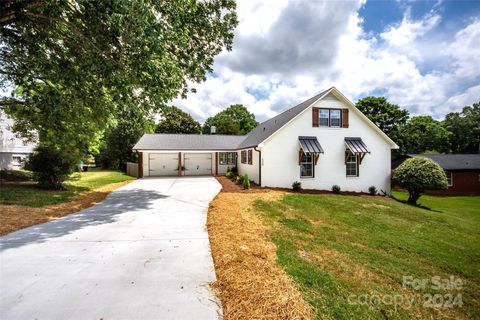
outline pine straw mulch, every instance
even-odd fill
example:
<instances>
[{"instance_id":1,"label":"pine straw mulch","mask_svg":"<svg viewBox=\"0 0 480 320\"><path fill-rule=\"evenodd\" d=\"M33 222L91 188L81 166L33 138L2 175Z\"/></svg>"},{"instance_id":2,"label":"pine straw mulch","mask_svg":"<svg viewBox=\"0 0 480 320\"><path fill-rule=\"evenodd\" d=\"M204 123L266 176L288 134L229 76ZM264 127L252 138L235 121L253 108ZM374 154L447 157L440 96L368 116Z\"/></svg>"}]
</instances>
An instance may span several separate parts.
<instances>
[{"instance_id":1,"label":"pine straw mulch","mask_svg":"<svg viewBox=\"0 0 480 320\"><path fill-rule=\"evenodd\" d=\"M222 302L225 320L244 319L313 319L313 310L304 299L294 283L276 262L276 248L274 244L266 240L266 230L261 220L252 209L254 201L260 199L270 201L280 199L286 192L259 189L232 191L233 186L229 186L227 192L222 191L211 203L209 208L207 225L217 278L212 285ZM220 181L222 185L227 183L227 181Z\"/></svg>"},{"instance_id":2,"label":"pine straw mulch","mask_svg":"<svg viewBox=\"0 0 480 320\"><path fill-rule=\"evenodd\" d=\"M44 223L81 210L91 206L101 201L112 191L120 187L129 183L134 180L125 181L111 184L95 189L91 191L74 196L68 202L40 207L31 207L16 205L0 205L0 236L5 235L11 232L37 224Z\"/></svg>"}]
</instances>

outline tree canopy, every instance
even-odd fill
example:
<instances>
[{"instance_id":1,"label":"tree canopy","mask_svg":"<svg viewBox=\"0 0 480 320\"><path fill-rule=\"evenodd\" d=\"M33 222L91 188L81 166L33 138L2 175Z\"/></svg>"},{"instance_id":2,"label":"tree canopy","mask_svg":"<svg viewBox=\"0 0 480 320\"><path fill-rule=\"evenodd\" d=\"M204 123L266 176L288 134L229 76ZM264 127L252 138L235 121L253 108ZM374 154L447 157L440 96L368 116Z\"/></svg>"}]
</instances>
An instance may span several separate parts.
<instances>
[{"instance_id":1,"label":"tree canopy","mask_svg":"<svg viewBox=\"0 0 480 320\"><path fill-rule=\"evenodd\" d=\"M395 140L398 127L404 125L407 121L409 117L409 112L406 110L401 108L397 105L391 103L384 97L378 97L368 96L356 102L356 107L363 113L385 133L391 138Z\"/></svg>"},{"instance_id":2,"label":"tree canopy","mask_svg":"<svg viewBox=\"0 0 480 320\"><path fill-rule=\"evenodd\" d=\"M442 124L446 129L452 133L450 136L450 142L452 153L478 153L480 146L480 101L470 106L465 106L461 112L454 112L447 114Z\"/></svg>"},{"instance_id":3,"label":"tree canopy","mask_svg":"<svg viewBox=\"0 0 480 320\"><path fill-rule=\"evenodd\" d=\"M450 150L450 137L451 133L441 125L441 123L430 116L417 116L411 118L406 124L399 128L397 139L397 143L399 144L402 153L407 154L411 153L416 154L423 153L427 151L434 151L442 153L448 153Z\"/></svg>"},{"instance_id":4,"label":"tree canopy","mask_svg":"<svg viewBox=\"0 0 480 320\"><path fill-rule=\"evenodd\" d=\"M163 109L161 113L162 118L158 124L155 130L156 133L174 133L193 134L197 134L201 132L201 126L199 122L194 119L191 115L178 108L174 106L170 106Z\"/></svg>"},{"instance_id":5,"label":"tree canopy","mask_svg":"<svg viewBox=\"0 0 480 320\"><path fill-rule=\"evenodd\" d=\"M416 205L419 198L426 190L447 189L447 180L445 172L437 163L430 159L426 158L410 158L405 161L397 168L393 172L392 177L392 181L396 184L406 189L409 193L408 203Z\"/></svg>"},{"instance_id":6,"label":"tree canopy","mask_svg":"<svg viewBox=\"0 0 480 320\"><path fill-rule=\"evenodd\" d=\"M205 134L209 134L212 126L216 126L216 134L245 135L251 131L259 124L256 120L254 114L249 112L246 107L240 104L236 104L229 107L213 116L208 118L202 128L202 132Z\"/></svg>"},{"instance_id":7,"label":"tree canopy","mask_svg":"<svg viewBox=\"0 0 480 320\"><path fill-rule=\"evenodd\" d=\"M114 0L97 1L83 0L71 1L49 0L32 0L26 1L4 0L0 4L1 63L0 84L3 88L15 88L11 97L0 100L0 105L16 122L14 129L27 137L35 129L42 144L71 145L85 149L93 141L98 139L98 134L113 123L127 108L139 109L145 116L180 94L186 96L189 87L187 83L203 81L207 72L212 71L213 58L224 49L231 50L234 28L237 24L234 0L183 1L165 1L143 0L120 1Z\"/></svg>"}]
</instances>

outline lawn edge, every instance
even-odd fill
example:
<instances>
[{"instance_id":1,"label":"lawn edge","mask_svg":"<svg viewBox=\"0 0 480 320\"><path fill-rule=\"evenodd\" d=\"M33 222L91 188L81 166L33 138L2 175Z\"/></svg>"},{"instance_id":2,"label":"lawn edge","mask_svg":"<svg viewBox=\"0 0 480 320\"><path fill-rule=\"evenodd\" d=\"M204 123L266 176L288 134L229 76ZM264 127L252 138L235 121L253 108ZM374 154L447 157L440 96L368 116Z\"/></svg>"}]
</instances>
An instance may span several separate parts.
<instances>
[{"instance_id":1,"label":"lawn edge","mask_svg":"<svg viewBox=\"0 0 480 320\"><path fill-rule=\"evenodd\" d=\"M216 276L216 281L210 284L224 308L224 320L241 319L314 319L313 309L304 299L297 285L277 262L276 252L277 248L266 236L266 228L261 219L253 209L253 205L256 200L279 200L287 193L271 190L267 192L260 192L256 193L240 191L238 192L222 191L210 202L207 218L207 226Z\"/></svg>"},{"instance_id":2,"label":"lawn edge","mask_svg":"<svg viewBox=\"0 0 480 320\"><path fill-rule=\"evenodd\" d=\"M123 181L109 184L72 196L68 201L57 204L49 205L41 207L33 207L17 205L0 205L0 216L2 223L0 226L0 236L4 236L16 231L39 224L47 222L75 213L92 206L103 200L113 191L130 183L136 179L131 179ZM27 214L22 216L22 212ZM29 220L25 220L26 215Z\"/></svg>"}]
</instances>

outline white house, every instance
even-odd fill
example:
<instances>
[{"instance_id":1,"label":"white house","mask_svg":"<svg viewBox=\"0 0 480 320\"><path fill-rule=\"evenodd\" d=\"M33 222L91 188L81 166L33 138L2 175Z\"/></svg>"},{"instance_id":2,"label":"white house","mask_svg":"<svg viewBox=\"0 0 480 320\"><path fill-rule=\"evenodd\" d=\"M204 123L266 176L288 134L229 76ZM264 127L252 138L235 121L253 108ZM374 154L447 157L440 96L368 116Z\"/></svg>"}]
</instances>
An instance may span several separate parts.
<instances>
[{"instance_id":1,"label":"white house","mask_svg":"<svg viewBox=\"0 0 480 320\"><path fill-rule=\"evenodd\" d=\"M363 114L337 88L333 87L262 123L246 136L159 134L145 134L133 148L139 153L140 176L203 175L211 175L224 174L228 167L237 167L239 174L248 174L249 178L262 186L291 188L293 182L300 181L304 189L330 190L333 185L339 185L344 191L366 192L372 184L379 190L390 191L390 164L391 150L399 147Z\"/></svg>"},{"instance_id":2,"label":"white house","mask_svg":"<svg viewBox=\"0 0 480 320\"><path fill-rule=\"evenodd\" d=\"M7 117L4 112L0 111L0 169L16 170L21 169L36 145L32 143L26 143L16 136L10 129L11 125L13 125L13 120Z\"/></svg>"}]
</instances>

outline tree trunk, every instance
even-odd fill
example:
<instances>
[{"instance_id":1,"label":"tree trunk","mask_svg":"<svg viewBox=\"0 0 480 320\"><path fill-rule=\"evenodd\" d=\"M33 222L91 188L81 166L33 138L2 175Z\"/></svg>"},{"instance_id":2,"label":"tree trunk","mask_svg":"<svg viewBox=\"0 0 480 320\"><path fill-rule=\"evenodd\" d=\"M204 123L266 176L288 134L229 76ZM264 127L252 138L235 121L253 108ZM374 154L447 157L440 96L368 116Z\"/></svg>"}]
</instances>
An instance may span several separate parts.
<instances>
[{"instance_id":1,"label":"tree trunk","mask_svg":"<svg viewBox=\"0 0 480 320\"><path fill-rule=\"evenodd\" d=\"M416 206L417 205L417 201L420 197L422 193L415 190L409 190L409 196L407 201L408 203Z\"/></svg>"}]
</instances>

